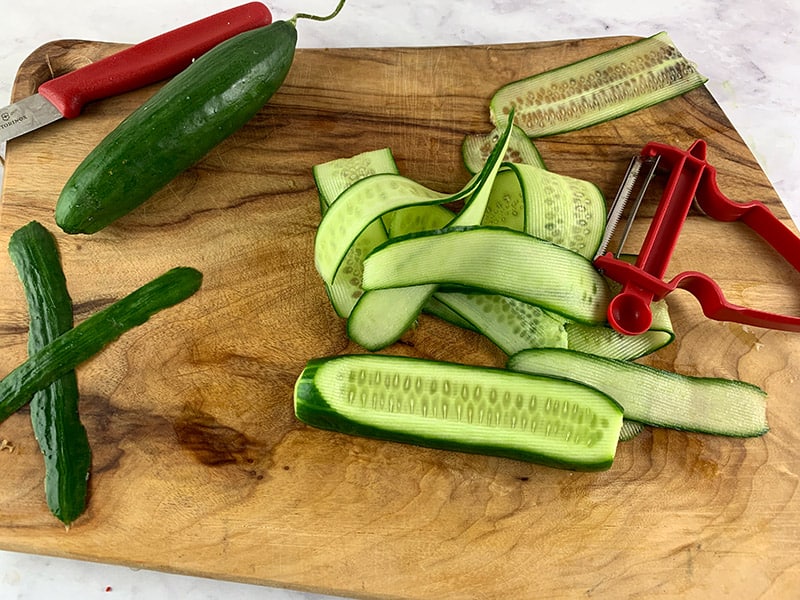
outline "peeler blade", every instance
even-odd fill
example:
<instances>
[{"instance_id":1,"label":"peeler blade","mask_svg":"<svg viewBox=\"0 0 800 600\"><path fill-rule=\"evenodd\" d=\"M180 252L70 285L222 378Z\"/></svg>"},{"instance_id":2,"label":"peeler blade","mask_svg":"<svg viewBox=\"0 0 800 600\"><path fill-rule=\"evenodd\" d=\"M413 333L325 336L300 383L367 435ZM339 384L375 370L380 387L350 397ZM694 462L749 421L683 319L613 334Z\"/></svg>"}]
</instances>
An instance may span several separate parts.
<instances>
[{"instance_id":1,"label":"peeler blade","mask_svg":"<svg viewBox=\"0 0 800 600\"><path fill-rule=\"evenodd\" d=\"M632 158L609 210L604 234L594 258L605 254L618 226L622 219L631 197L635 195L633 204L627 214L626 223L614 253L617 257L621 252L648 187L655 173L659 160L659 155L647 156L637 155Z\"/></svg>"}]
</instances>

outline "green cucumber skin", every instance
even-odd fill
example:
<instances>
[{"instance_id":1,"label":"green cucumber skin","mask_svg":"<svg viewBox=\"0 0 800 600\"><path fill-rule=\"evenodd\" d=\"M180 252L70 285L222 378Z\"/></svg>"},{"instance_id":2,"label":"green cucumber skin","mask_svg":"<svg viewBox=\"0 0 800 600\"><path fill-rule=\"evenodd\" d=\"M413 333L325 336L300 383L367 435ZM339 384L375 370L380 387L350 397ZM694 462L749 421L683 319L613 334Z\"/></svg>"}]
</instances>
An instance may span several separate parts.
<instances>
[{"instance_id":1,"label":"green cucumber skin","mask_svg":"<svg viewBox=\"0 0 800 600\"><path fill-rule=\"evenodd\" d=\"M282 84L292 64L297 38L296 28L291 22L277 21L270 25L240 34L222 43L202 56L166 84L153 96L118 125L84 160L65 184L55 207L55 222L67 233L95 233L143 203L182 172L195 164L213 148L248 122L263 106Z\"/></svg>"},{"instance_id":2,"label":"green cucumber skin","mask_svg":"<svg viewBox=\"0 0 800 600\"><path fill-rule=\"evenodd\" d=\"M203 275L195 269L188 267L176 267L151 281L52 340L3 378L0 382L0 422L4 421L28 402L36 392L48 386L100 351L107 345L129 330L144 323L153 315L159 311L175 305L193 295L200 287Z\"/></svg>"},{"instance_id":3,"label":"green cucumber skin","mask_svg":"<svg viewBox=\"0 0 800 600\"><path fill-rule=\"evenodd\" d=\"M431 436L393 430L389 431L380 427L355 421L341 414L328 403L315 383L317 371L328 362L351 358L347 355L311 359L295 383L294 397L295 415L303 423L318 428L345 434L451 451L494 456L539 464L546 466L577 471L602 471L611 468L614 458L613 454L603 461L582 462L578 459L571 461L519 448L510 448L501 444L482 444L470 442L465 431L465 438L455 441ZM436 365L435 361L405 357L390 357L397 360ZM466 374L474 371L476 367L452 363L439 363L448 366L462 368ZM620 410L620 427L621 423L621 409L615 401L601 392L597 392L608 400L609 404ZM496 371L511 375L510 371L485 367L478 368L488 371ZM382 359L385 355L366 355L368 359ZM361 358L365 355L351 355Z\"/></svg>"},{"instance_id":4,"label":"green cucumber skin","mask_svg":"<svg viewBox=\"0 0 800 600\"><path fill-rule=\"evenodd\" d=\"M79 392L75 370L70 370L47 387L35 393L31 401L31 420L36 439L43 454L45 470L44 481L46 501L53 515L68 526L83 513L86 505L91 464L91 451L86 430L81 422L78 409ZM54 238L40 223L33 221L13 233L10 239L8 250L24 288L30 316L28 351L31 356L53 340L73 327L72 305Z\"/></svg>"}]
</instances>

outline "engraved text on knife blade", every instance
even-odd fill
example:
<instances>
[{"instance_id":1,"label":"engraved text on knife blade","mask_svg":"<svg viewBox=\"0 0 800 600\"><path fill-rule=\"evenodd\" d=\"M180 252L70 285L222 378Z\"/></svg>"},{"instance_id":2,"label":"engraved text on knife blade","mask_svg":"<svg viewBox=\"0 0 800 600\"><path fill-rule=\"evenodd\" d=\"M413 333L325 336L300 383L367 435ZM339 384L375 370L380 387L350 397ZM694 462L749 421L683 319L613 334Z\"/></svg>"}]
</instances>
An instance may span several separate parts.
<instances>
[{"instance_id":1,"label":"engraved text on knife blade","mask_svg":"<svg viewBox=\"0 0 800 600\"><path fill-rule=\"evenodd\" d=\"M62 118L61 113L47 100L38 94L34 94L6 107L0 109L0 143L7 141Z\"/></svg>"}]
</instances>

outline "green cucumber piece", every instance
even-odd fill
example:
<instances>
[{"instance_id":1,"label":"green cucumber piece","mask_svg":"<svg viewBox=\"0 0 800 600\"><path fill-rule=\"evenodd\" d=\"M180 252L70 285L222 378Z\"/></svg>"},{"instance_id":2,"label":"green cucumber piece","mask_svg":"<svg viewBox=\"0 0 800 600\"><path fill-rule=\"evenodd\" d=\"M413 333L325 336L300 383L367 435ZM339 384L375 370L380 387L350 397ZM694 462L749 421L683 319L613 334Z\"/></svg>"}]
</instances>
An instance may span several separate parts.
<instances>
[{"instance_id":1,"label":"green cucumber piece","mask_svg":"<svg viewBox=\"0 0 800 600\"><path fill-rule=\"evenodd\" d=\"M487 226L504 227L520 231L525 231L526 215L525 199L516 172L510 169L508 164L504 164L496 176L494 184L491 190L489 200L481 224Z\"/></svg>"},{"instance_id":2,"label":"green cucumber piece","mask_svg":"<svg viewBox=\"0 0 800 600\"><path fill-rule=\"evenodd\" d=\"M490 102L490 116L493 123L502 126L511 110L515 112L515 121L530 137L537 138L575 130L613 119L683 94L704 84L708 79L699 73L695 65L683 57L665 31L655 35L573 63L504 85L496 91Z\"/></svg>"},{"instance_id":3,"label":"green cucumber piece","mask_svg":"<svg viewBox=\"0 0 800 600\"><path fill-rule=\"evenodd\" d=\"M294 22L276 21L269 25L236 35L210 50L171 80L125 119L86 157L66 183L58 199L55 210L55 220L64 231L70 233L92 233L97 232L143 203L182 172L195 164L213 148L243 126L259 111L284 81L294 58L297 34Z\"/></svg>"},{"instance_id":4,"label":"green cucumber piece","mask_svg":"<svg viewBox=\"0 0 800 600\"><path fill-rule=\"evenodd\" d=\"M623 407L625 418L649 425L703 433L739 437L761 436L768 431L766 412L766 393L758 387L738 380L687 376L628 361L611 359L569 350L555 349L529 349L512 356L508 362L508 369L545 376L566 378L599 389L613 398Z\"/></svg>"},{"instance_id":5,"label":"green cucumber piece","mask_svg":"<svg viewBox=\"0 0 800 600\"><path fill-rule=\"evenodd\" d=\"M371 224L392 211L408 206L423 204L443 203L460 199L469 194L474 184L474 180L456 194L448 195L430 189L401 175L389 174L376 174L360 180L345 190L329 208L321 219L315 237L314 259L317 271L326 283L331 283L335 277L349 251L358 238Z\"/></svg>"},{"instance_id":6,"label":"green cucumber piece","mask_svg":"<svg viewBox=\"0 0 800 600\"><path fill-rule=\"evenodd\" d=\"M129 330L146 322L151 316L188 298L199 289L202 279L201 272L189 267L178 267L170 270L107 307L101 310L41 347L38 351L0 380L0 422L4 421L28 402L35 393L45 388L99 352L107 345Z\"/></svg>"},{"instance_id":7,"label":"green cucumber piece","mask_svg":"<svg viewBox=\"0 0 800 600\"><path fill-rule=\"evenodd\" d=\"M350 157L340 158L316 165L312 169L312 173L318 192L321 214L325 213L329 207L341 193L358 181L372 175L389 173L400 174L390 148L382 148L377 150L366 151Z\"/></svg>"},{"instance_id":8,"label":"green cucumber piece","mask_svg":"<svg viewBox=\"0 0 800 600\"><path fill-rule=\"evenodd\" d=\"M30 406L31 424L42 454L45 468L44 487L47 505L53 515L68 526L84 512L87 500L88 482L91 465L91 451L87 434L79 415L79 391L75 371L70 370L52 383L34 394ZM54 238L39 222L33 221L11 234L8 249L11 259L16 268L25 293L30 317L28 345L28 353L32 356L60 335L73 327L72 305Z\"/></svg>"},{"instance_id":9,"label":"green cucumber piece","mask_svg":"<svg viewBox=\"0 0 800 600\"><path fill-rule=\"evenodd\" d=\"M416 319L437 287L436 282L430 282L426 285L413 285L402 290L388 289L370 291L363 283L362 275L362 284L366 293L359 298L348 320L347 331L352 340L369 350L379 350L397 341ZM461 211L450 221L449 225L476 225L481 222L489 200L492 186L501 165L500 158L506 150L511 128L509 123L482 170L465 189L469 190Z\"/></svg>"},{"instance_id":10,"label":"green cucumber piece","mask_svg":"<svg viewBox=\"0 0 800 600\"><path fill-rule=\"evenodd\" d=\"M486 292L497 293L537 305L578 322L603 323L610 296L608 285L589 260L572 251L526 234L502 228L480 227L446 228L437 232L426 232L389 241L379 247L364 262L363 286L367 290L434 284L463 286Z\"/></svg>"},{"instance_id":11,"label":"green cucumber piece","mask_svg":"<svg viewBox=\"0 0 800 600\"><path fill-rule=\"evenodd\" d=\"M473 174L479 171L485 163L492 149L499 139L502 129L498 127L488 134L471 134L466 136L462 144L462 159L467 170ZM545 168L545 164L538 150L528 135L519 126L513 125L508 147L502 162L529 164L541 168Z\"/></svg>"},{"instance_id":12,"label":"green cucumber piece","mask_svg":"<svg viewBox=\"0 0 800 600\"><path fill-rule=\"evenodd\" d=\"M498 294L489 294L473 292L453 292L437 291L434 297L471 324L472 328L480 332L509 356L525 349L535 347L567 347L568 339L563 319L537 306L512 298Z\"/></svg>"},{"instance_id":13,"label":"green cucumber piece","mask_svg":"<svg viewBox=\"0 0 800 600\"><path fill-rule=\"evenodd\" d=\"M613 462L622 423L622 411L614 401L595 389L568 381L527 375L504 370L386 355L349 355L311 360L297 379L294 391L294 405L297 418L312 426L349 434L457 451L495 455L576 470L599 470L609 468Z\"/></svg>"},{"instance_id":14,"label":"green cucumber piece","mask_svg":"<svg viewBox=\"0 0 800 600\"><path fill-rule=\"evenodd\" d=\"M340 194L357 182L367 177L378 174L399 174L394 158L389 148L364 152L351 157L341 158L314 166L312 170L319 197L321 214L323 215ZM366 227L354 242L344 257L343 263L331 283L325 282L325 288L334 309L340 317L347 318L358 299L363 293L361 278L363 258L377 246L388 239L384 224L378 219Z\"/></svg>"},{"instance_id":15,"label":"green cucumber piece","mask_svg":"<svg viewBox=\"0 0 800 600\"><path fill-rule=\"evenodd\" d=\"M521 189L525 213L525 232L574 251L589 259L593 259L601 242L606 224L606 204L604 196L597 186L589 182L527 165L510 165L511 171L515 173Z\"/></svg>"}]
</instances>

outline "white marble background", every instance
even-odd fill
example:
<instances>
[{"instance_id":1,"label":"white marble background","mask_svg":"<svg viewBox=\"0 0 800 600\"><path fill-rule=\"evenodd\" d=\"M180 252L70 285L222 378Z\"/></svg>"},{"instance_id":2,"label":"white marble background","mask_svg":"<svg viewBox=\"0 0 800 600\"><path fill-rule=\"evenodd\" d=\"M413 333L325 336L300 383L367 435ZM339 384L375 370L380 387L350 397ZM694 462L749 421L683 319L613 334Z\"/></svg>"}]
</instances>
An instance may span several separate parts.
<instances>
[{"instance_id":1,"label":"white marble background","mask_svg":"<svg viewBox=\"0 0 800 600\"><path fill-rule=\"evenodd\" d=\"M800 73L800 6L796 0L673 0L667 3L636 0L480 0L395 2L391 0L351 0L333 23L299 23L299 47L423 46L499 43L623 35L647 36L666 29L683 53L710 79L707 86L753 152L795 221L800 223L800 101L797 78ZM38 46L54 39L70 38L133 43L235 5L246 0L72 0L3 0L0 10L3 34L0 46L0 106L7 103L18 65ZM118 600L172 598L247 600L321 600L322 596L295 592L0 551L0 598L7 600L50 598L90 600L100 598ZM295 12L328 13L336 0L265 0L277 19L291 17Z\"/></svg>"}]
</instances>

